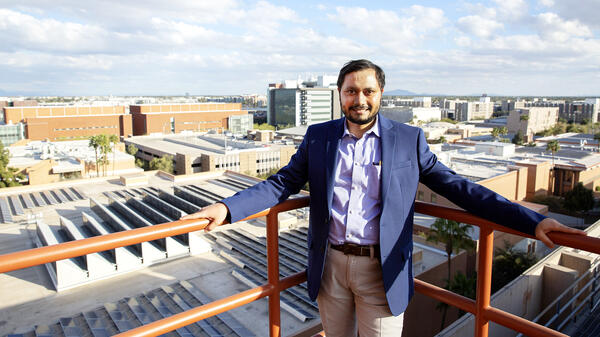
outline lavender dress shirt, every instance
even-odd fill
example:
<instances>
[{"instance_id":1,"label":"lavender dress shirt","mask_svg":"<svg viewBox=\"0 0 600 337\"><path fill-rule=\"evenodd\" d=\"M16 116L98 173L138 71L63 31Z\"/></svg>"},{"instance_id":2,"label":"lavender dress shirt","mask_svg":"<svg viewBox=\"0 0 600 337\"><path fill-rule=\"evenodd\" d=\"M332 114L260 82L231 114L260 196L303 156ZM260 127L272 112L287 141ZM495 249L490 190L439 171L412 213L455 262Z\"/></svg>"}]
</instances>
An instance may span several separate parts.
<instances>
[{"instance_id":1,"label":"lavender dress shirt","mask_svg":"<svg viewBox=\"0 0 600 337\"><path fill-rule=\"evenodd\" d=\"M381 210L380 185L381 167L381 150L379 124L377 119L372 127L359 139L350 133L344 121L344 133L340 142L335 172L335 180L333 189L332 216L330 221L329 242L333 244L342 244L346 242L364 245L370 245L379 243L379 221Z\"/></svg>"}]
</instances>

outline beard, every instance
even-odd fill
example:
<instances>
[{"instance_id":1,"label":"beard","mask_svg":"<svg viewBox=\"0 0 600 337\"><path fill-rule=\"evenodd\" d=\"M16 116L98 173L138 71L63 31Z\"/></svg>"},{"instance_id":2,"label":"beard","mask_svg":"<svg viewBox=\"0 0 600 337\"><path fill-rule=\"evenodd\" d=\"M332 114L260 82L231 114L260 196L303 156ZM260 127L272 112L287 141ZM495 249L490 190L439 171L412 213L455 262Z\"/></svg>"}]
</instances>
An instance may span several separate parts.
<instances>
[{"instance_id":1,"label":"beard","mask_svg":"<svg viewBox=\"0 0 600 337\"><path fill-rule=\"evenodd\" d=\"M348 112L342 106L342 110L346 118L351 122L355 124L362 125L371 123L376 117L379 111L379 107L375 112L371 105L355 105L350 107ZM369 112L367 116L362 118L357 116L352 116L352 109L363 110L368 110Z\"/></svg>"}]
</instances>

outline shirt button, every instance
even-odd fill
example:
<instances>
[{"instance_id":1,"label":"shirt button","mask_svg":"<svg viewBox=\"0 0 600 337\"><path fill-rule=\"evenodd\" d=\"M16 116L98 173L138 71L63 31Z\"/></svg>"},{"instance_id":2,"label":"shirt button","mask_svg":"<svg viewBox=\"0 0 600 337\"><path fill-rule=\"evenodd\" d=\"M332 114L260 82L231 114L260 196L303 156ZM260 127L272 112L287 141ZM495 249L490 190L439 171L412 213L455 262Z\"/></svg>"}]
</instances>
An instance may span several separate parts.
<instances>
[{"instance_id":1,"label":"shirt button","mask_svg":"<svg viewBox=\"0 0 600 337\"><path fill-rule=\"evenodd\" d=\"M357 166L358 166L358 162L355 162L354 165Z\"/></svg>"}]
</instances>

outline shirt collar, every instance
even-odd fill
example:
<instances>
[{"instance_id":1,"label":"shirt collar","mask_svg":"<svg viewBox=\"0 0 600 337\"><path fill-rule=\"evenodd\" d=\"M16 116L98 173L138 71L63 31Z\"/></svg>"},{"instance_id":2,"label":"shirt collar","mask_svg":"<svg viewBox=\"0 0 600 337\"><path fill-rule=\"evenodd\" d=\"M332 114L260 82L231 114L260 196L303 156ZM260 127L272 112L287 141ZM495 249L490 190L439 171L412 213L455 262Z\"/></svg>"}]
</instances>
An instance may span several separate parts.
<instances>
[{"instance_id":1,"label":"shirt collar","mask_svg":"<svg viewBox=\"0 0 600 337\"><path fill-rule=\"evenodd\" d=\"M370 129L365 132L364 135L369 135L367 134L373 133L375 136L380 137L380 130L378 118L379 116L379 112L376 116L375 122ZM348 129L347 124L347 120L348 119L344 118L344 130L343 137L349 136L353 136Z\"/></svg>"}]
</instances>

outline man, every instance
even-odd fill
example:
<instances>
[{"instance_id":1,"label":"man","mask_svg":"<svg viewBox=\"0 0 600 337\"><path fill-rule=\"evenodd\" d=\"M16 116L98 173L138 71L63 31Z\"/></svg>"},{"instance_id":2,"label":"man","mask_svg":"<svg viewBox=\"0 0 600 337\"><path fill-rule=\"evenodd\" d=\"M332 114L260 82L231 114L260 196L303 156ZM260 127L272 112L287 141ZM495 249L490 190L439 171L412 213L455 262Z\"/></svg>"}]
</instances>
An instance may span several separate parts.
<instances>
[{"instance_id":1,"label":"man","mask_svg":"<svg viewBox=\"0 0 600 337\"><path fill-rule=\"evenodd\" d=\"M288 165L267 180L181 219L207 218L210 222L206 230L213 229L229 217L232 223L287 199L289 195L296 194L308 180L311 194L308 240L308 291L311 299L317 299L325 332L328 337L357 335L357 328L360 336L400 336L402 328L404 311L413 293L412 260L412 231L415 196L419 181L471 213L536 236L549 246L553 245L545 233L552 231L582 233L511 202L491 191L459 176L438 161L435 155L430 152L422 130L386 119L378 113L385 83L385 75L378 66L366 60L356 60L348 63L341 69L337 83L344 118L310 126L302 143Z\"/></svg>"}]
</instances>

